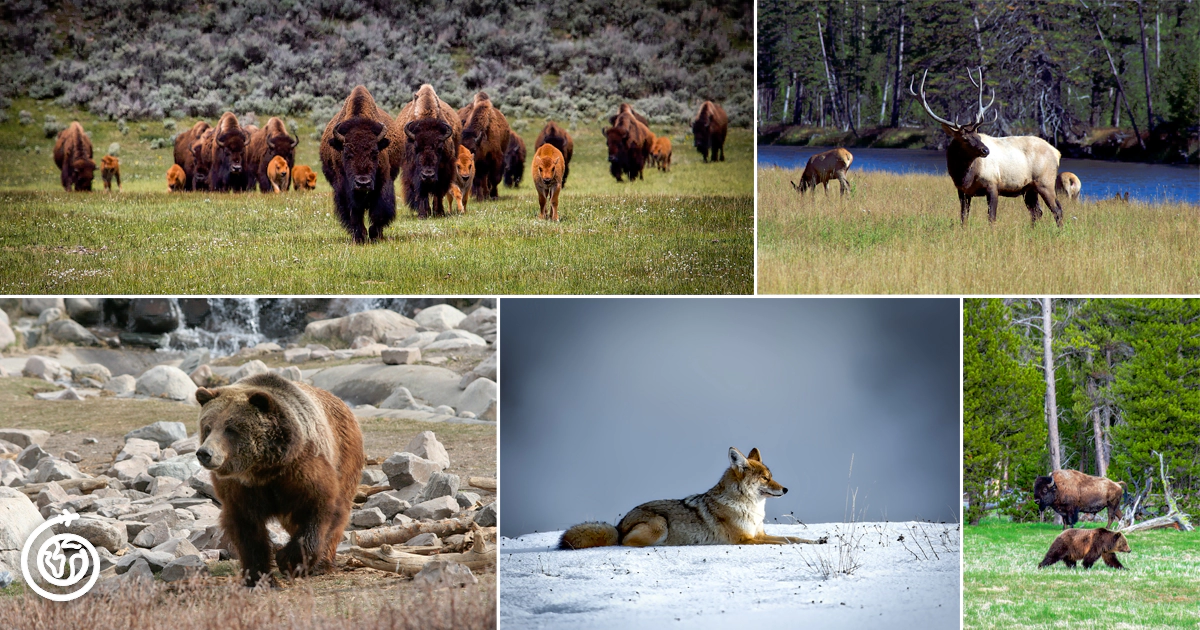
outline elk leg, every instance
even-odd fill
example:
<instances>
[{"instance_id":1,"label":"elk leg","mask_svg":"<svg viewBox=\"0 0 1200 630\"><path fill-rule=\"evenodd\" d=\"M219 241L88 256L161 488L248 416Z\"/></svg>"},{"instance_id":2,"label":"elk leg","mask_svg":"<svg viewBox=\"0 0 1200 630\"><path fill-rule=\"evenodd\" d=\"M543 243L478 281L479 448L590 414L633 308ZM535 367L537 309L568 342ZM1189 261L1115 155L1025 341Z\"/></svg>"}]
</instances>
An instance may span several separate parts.
<instances>
[{"instance_id":1,"label":"elk leg","mask_svg":"<svg viewBox=\"0 0 1200 630\"><path fill-rule=\"evenodd\" d=\"M838 171L837 175L841 188L841 194L844 195L849 189L849 185L844 173Z\"/></svg>"},{"instance_id":2,"label":"elk leg","mask_svg":"<svg viewBox=\"0 0 1200 630\"><path fill-rule=\"evenodd\" d=\"M960 190L958 194L960 201L960 213L961 225L965 227L969 214L971 201L971 197Z\"/></svg>"},{"instance_id":3,"label":"elk leg","mask_svg":"<svg viewBox=\"0 0 1200 630\"><path fill-rule=\"evenodd\" d=\"M1024 194L1024 200L1031 217L1031 224L1035 224L1037 220L1041 217L1042 213L1038 203L1038 194L1035 188L1029 188Z\"/></svg>"},{"instance_id":4,"label":"elk leg","mask_svg":"<svg viewBox=\"0 0 1200 630\"><path fill-rule=\"evenodd\" d=\"M993 223L997 220L998 197L997 191L993 188L987 189L989 223Z\"/></svg>"},{"instance_id":5,"label":"elk leg","mask_svg":"<svg viewBox=\"0 0 1200 630\"><path fill-rule=\"evenodd\" d=\"M1041 196L1047 207L1052 213L1055 219L1057 227L1062 227L1063 223L1063 212L1061 204L1053 193L1053 189L1046 187L1037 187L1037 193Z\"/></svg>"},{"instance_id":6,"label":"elk leg","mask_svg":"<svg viewBox=\"0 0 1200 630\"><path fill-rule=\"evenodd\" d=\"M828 199L828 179L821 183L823 183L824 190L827 197Z\"/></svg>"}]
</instances>

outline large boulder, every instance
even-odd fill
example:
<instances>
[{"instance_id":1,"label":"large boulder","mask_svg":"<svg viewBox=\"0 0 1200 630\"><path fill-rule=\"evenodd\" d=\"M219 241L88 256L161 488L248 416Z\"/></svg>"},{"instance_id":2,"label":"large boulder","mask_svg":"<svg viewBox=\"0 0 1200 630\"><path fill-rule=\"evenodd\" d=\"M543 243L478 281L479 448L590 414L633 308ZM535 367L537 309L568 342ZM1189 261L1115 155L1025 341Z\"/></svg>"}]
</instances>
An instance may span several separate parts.
<instances>
[{"instance_id":1,"label":"large boulder","mask_svg":"<svg viewBox=\"0 0 1200 630\"><path fill-rule=\"evenodd\" d=\"M158 334L171 332L180 327L181 319L181 314L171 298L140 298L132 300L129 309L130 325L132 332Z\"/></svg>"},{"instance_id":2,"label":"large boulder","mask_svg":"<svg viewBox=\"0 0 1200 630\"><path fill-rule=\"evenodd\" d=\"M459 387L464 389L472 382L480 378L486 378L496 382L497 379L498 357L497 353L493 353L486 358L472 370L463 376L459 383Z\"/></svg>"},{"instance_id":3,"label":"large boulder","mask_svg":"<svg viewBox=\"0 0 1200 630\"><path fill-rule=\"evenodd\" d=\"M478 378L470 383L462 393L459 403L456 407L459 411L469 411L482 418L489 409L498 399L498 386L496 382L486 378Z\"/></svg>"},{"instance_id":4,"label":"large boulder","mask_svg":"<svg viewBox=\"0 0 1200 630\"><path fill-rule=\"evenodd\" d=\"M406 387L415 396L434 406L445 404L458 409L458 400L464 392L458 388L459 375L448 369L424 365L382 365L378 363L360 363L334 367L322 370L312 377L312 385L328 390L351 405L369 404L377 406L389 397L399 387Z\"/></svg>"},{"instance_id":5,"label":"large boulder","mask_svg":"<svg viewBox=\"0 0 1200 630\"><path fill-rule=\"evenodd\" d=\"M32 469L28 477L31 483L43 483L51 481L59 481L67 479L79 479L88 478L88 475L81 472L72 464L66 460L52 457L48 457L39 461L36 467Z\"/></svg>"},{"instance_id":6,"label":"large boulder","mask_svg":"<svg viewBox=\"0 0 1200 630\"><path fill-rule=\"evenodd\" d=\"M435 338L435 342L450 340L462 340L468 342L469 345L486 346L487 342L481 337L473 333L467 331L454 329L456 330L448 330L441 333Z\"/></svg>"},{"instance_id":7,"label":"large boulder","mask_svg":"<svg viewBox=\"0 0 1200 630\"><path fill-rule=\"evenodd\" d=\"M419 326L417 322L394 311L383 309L375 309L351 314L341 319L339 335L344 342L350 343L358 337L365 336L377 342L383 341L387 334L401 335L414 333Z\"/></svg>"},{"instance_id":8,"label":"large boulder","mask_svg":"<svg viewBox=\"0 0 1200 630\"><path fill-rule=\"evenodd\" d=\"M181 422L159 421L129 432L124 437L125 441L135 438L156 442L160 448L167 448L173 443L188 437L186 426Z\"/></svg>"},{"instance_id":9,"label":"large boulder","mask_svg":"<svg viewBox=\"0 0 1200 630\"><path fill-rule=\"evenodd\" d=\"M430 461L439 466L440 471L450 467L451 462L445 447L436 437L433 431L422 431L408 443L404 451Z\"/></svg>"},{"instance_id":10,"label":"large boulder","mask_svg":"<svg viewBox=\"0 0 1200 630\"><path fill-rule=\"evenodd\" d=\"M32 444L44 445L50 434L47 431L35 429L22 429L2 428L0 431L0 439L14 444L19 447L24 448Z\"/></svg>"},{"instance_id":11,"label":"large boulder","mask_svg":"<svg viewBox=\"0 0 1200 630\"><path fill-rule=\"evenodd\" d=\"M494 342L496 337L497 327L497 314L495 310L487 307L480 307L472 312L463 320L458 324L458 328L475 334L490 342Z\"/></svg>"},{"instance_id":12,"label":"large boulder","mask_svg":"<svg viewBox=\"0 0 1200 630\"><path fill-rule=\"evenodd\" d=\"M102 384L107 382L112 378L111 371L104 365L97 363L92 363L75 367L71 369L72 381L79 382L86 377Z\"/></svg>"},{"instance_id":13,"label":"large boulder","mask_svg":"<svg viewBox=\"0 0 1200 630\"><path fill-rule=\"evenodd\" d=\"M21 566L20 557L22 548L30 534L45 521L31 499L23 493L15 489L0 487L0 562L15 569ZM51 532L45 531L40 540L34 542L34 549L40 548L41 544L51 536ZM19 571L13 571L17 579L21 579Z\"/></svg>"},{"instance_id":14,"label":"large boulder","mask_svg":"<svg viewBox=\"0 0 1200 630\"><path fill-rule=\"evenodd\" d=\"M383 472L387 474L390 486L398 490L416 484L425 484L433 474L443 469L438 464L411 453L404 452L395 454L384 461L381 466Z\"/></svg>"},{"instance_id":15,"label":"large boulder","mask_svg":"<svg viewBox=\"0 0 1200 630\"><path fill-rule=\"evenodd\" d=\"M426 329L439 332L456 328L467 316L456 308L447 304L438 304L422 310L415 317L416 322Z\"/></svg>"},{"instance_id":16,"label":"large boulder","mask_svg":"<svg viewBox=\"0 0 1200 630\"><path fill-rule=\"evenodd\" d=\"M16 336L8 322L0 322L0 350L3 350L16 343ZM1 314L4 311L0 311Z\"/></svg>"},{"instance_id":17,"label":"large boulder","mask_svg":"<svg viewBox=\"0 0 1200 630\"><path fill-rule=\"evenodd\" d=\"M171 477L185 481L203 469L194 453L173 457L149 466L147 473L156 477L162 476Z\"/></svg>"},{"instance_id":18,"label":"large boulder","mask_svg":"<svg viewBox=\"0 0 1200 630\"><path fill-rule=\"evenodd\" d=\"M22 370L22 375L29 378L33 378L42 379L51 382L67 377L70 373L65 370L57 360L39 356L31 356L26 361L25 365Z\"/></svg>"},{"instance_id":19,"label":"large boulder","mask_svg":"<svg viewBox=\"0 0 1200 630\"><path fill-rule=\"evenodd\" d=\"M137 379L135 391L139 394L182 401L191 399L198 388L187 374L173 366L159 365L148 370Z\"/></svg>"},{"instance_id":20,"label":"large boulder","mask_svg":"<svg viewBox=\"0 0 1200 630\"><path fill-rule=\"evenodd\" d=\"M391 345L398 347L414 347L420 349L425 347L434 342L440 333L432 331L423 331L406 337L395 342Z\"/></svg>"},{"instance_id":21,"label":"large boulder","mask_svg":"<svg viewBox=\"0 0 1200 630\"><path fill-rule=\"evenodd\" d=\"M122 482L131 482L140 475L147 473L149 466L153 464L153 460L145 455L135 455L127 459L117 462L112 465L108 474L115 477Z\"/></svg>"},{"instance_id":22,"label":"large boulder","mask_svg":"<svg viewBox=\"0 0 1200 630\"><path fill-rule=\"evenodd\" d=\"M117 396L133 394L136 388L136 379L130 375L127 374L114 377L107 381L103 386L103 390L108 391Z\"/></svg>"},{"instance_id":23,"label":"large boulder","mask_svg":"<svg viewBox=\"0 0 1200 630\"><path fill-rule=\"evenodd\" d=\"M21 298L21 310L27 314L33 316L39 316L44 311L51 308L57 308L61 310L65 310L65 306L64 299L60 297L43 297L39 298Z\"/></svg>"},{"instance_id":24,"label":"large boulder","mask_svg":"<svg viewBox=\"0 0 1200 630\"><path fill-rule=\"evenodd\" d=\"M115 462L120 462L131 458L138 455L143 455L152 460L158 459L161 449L159 442L155 440L131 437L127 435L124 446L116 455ZM140 429L136 431L141 431L145 429Z\"/></svg>"},{"instance_id":25,"label":"large boulder","mask_svg":"<svg viewBox=\"0 0 1200 630\"><path fill-rule=\"evenodd\" d=\"M64 303L66 311L71 319L84 325L89 325L93 326L101 323L103 316L103 298L65 298Z\"/></svg>"},{"instance_id":26,"label":"large boulder","mask_svg":"<svg viewBox=\"0 0 1200 630\"><path fill-rule=\"evenodd\" d=\"M309 323L305 329L304 335L310 339L318 341L329 341L340 337L340 332L343 318L331 318L333 319L320 320Z\"/></svg>"},{"instance_id":27,"label":"large boulder","mask_svg":"<svg viewBox=\"0 0 1200 630\"><path fill-rule=\"evenodd\" d=\"M260 360L254 359L242 365L229 375L230 382L236 382L248 377L256 375L270 372L270 368Z\"/></svg>"},{"instance_id":28,"label":"large boulder","mask_svg":"<svg viewBox=\"0 0 1200 630\"><path fill-rule=\"evenodd\" d=\"M47 326L47 334L52 338L62 343L68 343L78 345L97 345L100 343L97 337L80 324L70 319L64 319L53 322Z\"/></svg>"},{"instance_id":29,"label":"large boulder","mask_svg":"<svg viewBox=\"0 0 1200 630\"><path fill-rule=\"evenodd\" d=\"M106 549L115 553L128 544L128 534L124 523L88 517L83 517L64 525L59 525L55 528L57 533L70 533L79 535L97 547Z\"/></svg>"}]
</instances>

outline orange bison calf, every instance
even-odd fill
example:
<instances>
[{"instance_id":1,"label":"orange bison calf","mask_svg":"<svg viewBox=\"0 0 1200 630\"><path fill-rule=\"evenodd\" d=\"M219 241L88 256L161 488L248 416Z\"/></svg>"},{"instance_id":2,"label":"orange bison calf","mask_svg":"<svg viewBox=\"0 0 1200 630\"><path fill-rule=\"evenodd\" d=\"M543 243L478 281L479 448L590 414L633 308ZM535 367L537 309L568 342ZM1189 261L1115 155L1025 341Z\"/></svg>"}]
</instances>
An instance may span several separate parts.
<instances>
[{"instance_id":1,"label":"orange bison calf","mask_svg":"<svg viewBox=\"0 0 1200 630\"><path fill-rule=\"evenodd\" d=\"M845 194L849 188L845 175L853 159L852 154L843 147L813 155L808 161L799 185L794 182L790 182L796 190L802 194L810 188L815 189L816 185L823 184L828 196L828 181L835 178L839 181L841 188L841 194Z\"/></svg>"},{"instance_id":2,"label":"orange bison calf","mask_svg":"<svg viewBox=\"0 0 1200 630\"><path fill-rule=\"evenodd\" d=\"M72 122L68 127L59 133L53 151L54 162L61 172L61 182L64 190L69 192L73 188L77 191L91 191L96 165L93 159L92 145L83 128L78 122Z\"/></svg>"},{"instance_id":3,"label":"orange bison calf","mask_svg":"<svg viewBox=\"0 0 1200 630\"><path fill-rule=\"evenodd\" d=\"M554 221L559 221L558 212L559 198L563 183L565 160L561 152L551 144L543 144L535 154L532 166L532 176L539 198L540 213L538 218L547 219L546 202L550 200L550 207L549 218Z\"/></svg>"},{"instance_id":4,"label":"orange bison calf","mask_svg":"<svg viewBox=\"0 0 1200 630\"><path fill-rule=\"evenodd\" d=\"M267 171L268 179L275 193L279 193L283 190L287 190L290 174L290 170L287 162L285 158L277 155L271 159L267 166Z\"/></svg>"},{"instance_id":5,"label":"orange bison calf","mask_svg":"<svg viewBox=\"0 0 1200 630\"><path fill-rule=\"evenodd\" d=\"M456 163L457 178L450 188L450 192L459 213L465 213L466 204L469 199L469 193L472 187L475 176L475 164L471 151L464 146L460 146L458 159Z\"/></svg>"},{"instance_id":6,"label":"orange bison calf","mask_svg":"<svg viewBox=\"0 0 1200 630\"><path fill-rule=\"evenodd\" d=\"M672 153L672 145L669 137L666 136L656 137L651 149L651 154L659 170L665 172L669 172L670 168Z\"/></svg>"},{"instance_id":7,"label":"orange bison calf","mask_svg":"<svg viewBox=\"0 0 1200 630\"><path fill-rule=\"evenodd\" d=\"M1068 568L1074 568L1077 561L1082 560L1085 569L1090 569L1101 557L1107 566L1117 569L1125 569L1114 553L1131 551L1126 538L1122 533L1111 531L1105 528L1096 529L1071 529L1060 533L1051 546L1038 568L1045 568L1061 560Z\"/></svg>"},{"instance_id":8,"label":"orange bison calf","mask_svg":"<svg viewBox=\"0 0 1200 630\"><path fill-rule=\"evenodd\" d=\"M101 169L101 173L104 185L106 191L111 191L111 186L114 179L117 185L118 192L121 192L121 182L119 164L119 159L111 155L107 155L102 158Z\"/></svg>"},{"instance_id":9,"label":"orange bison calf","mask_svg":"<svg viewBox=\"0 0 1200 630\"><path fill-rule=\"evenodd\" d=\"M295 190L311 190L315 189L316 179L316 174L311 168L305 165L297 165L292 171L292 179Z\"/></svg>"},{"instance_id":10,"label":"orange bison calf","mask_svg":"<svg viewBox=\"0 0 1200 630\"><path fill-rule=\"evenodd\" d=\"M186 189L186 174L183 168L177 164L173 164L167 171L167 176L168 192L179 192Z\"/></svg>"},{"instance_id":11,"label":"orange bison calf","mask_svg":"<svg viewBox=\"0 0 1200 630\"><path fill-rule=\"evenodd\" d=\"M544 144L550 144L556 147L563 154L564 162L563 188L569 177L569 168L573 153L573 139L565 129L553 121L548 121L536 139L534 148L535 152Z\"/></svg>"}]
</instances>

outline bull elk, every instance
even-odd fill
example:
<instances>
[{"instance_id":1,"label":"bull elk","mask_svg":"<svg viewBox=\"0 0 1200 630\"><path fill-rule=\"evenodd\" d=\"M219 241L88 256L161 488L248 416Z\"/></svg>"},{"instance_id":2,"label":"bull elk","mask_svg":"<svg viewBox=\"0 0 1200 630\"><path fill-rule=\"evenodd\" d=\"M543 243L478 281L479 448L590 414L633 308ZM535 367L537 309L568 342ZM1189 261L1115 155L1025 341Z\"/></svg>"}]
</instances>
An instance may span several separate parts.
<instances>
[{"instance_id":1,"label":"bull elk","mask_svg":"<svg viewBox=\"0 0 1200 630\"><path fill-rule=\"evenodd\" d=\"M794 182L789 182L802 196L809 188L813 189L815 195L815 186L819 184L824 185L826 195L828 195L828 182L833 179L837 179L840 184L841 194L844 195L850 188L845 174L853 160L852 154L844 148L837 148L832 150L816 154L808 160L799 185Z\"/></svg>"},{"instance_id":2,"label":"bull elk","mask_svg":"<svg viewBox=\"0 0 1200 630\"><path fill-rule=\"evenodd\" d=\"M988 106L983 104L983 71L980 67L978 84L968 70L971 80L979 89L979 108L974 122L961 125L938 116L930 108L926 100L924 86L928 70L924 73L919 95L911 89L916 76L910 82L909 93L919 97L926 112L952 138L947 150L948 171L959 193L961 222L964 227L969 214L971 197L987 196L989 222L995 223L999 196L1012 197L1023 196L1033 224L1043 215L1037 201L1039 196L1054 215L1057 226L1062 227L1062 208L1055 195L1055 184L1061 153L1043 139L1033 136L992 137L977 131L985 123L984 116L995 100L994 87ZM997 115L987 124L996 122Z\"/></svg>"}]
</instances>

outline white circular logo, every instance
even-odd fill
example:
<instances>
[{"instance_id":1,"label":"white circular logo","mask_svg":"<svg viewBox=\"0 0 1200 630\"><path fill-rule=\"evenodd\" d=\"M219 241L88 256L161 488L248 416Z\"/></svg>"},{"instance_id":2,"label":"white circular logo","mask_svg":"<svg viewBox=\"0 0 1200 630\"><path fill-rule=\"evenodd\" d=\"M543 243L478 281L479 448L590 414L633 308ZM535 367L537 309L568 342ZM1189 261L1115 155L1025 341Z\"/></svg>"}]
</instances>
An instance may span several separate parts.
<instances>
[{"instance_id":1,"label":"white circular logo","mask_svg":"<svg viewBox=\"0 0 1200 630\"><path fill-rule=\"evenodd\" d=\"M57 524L67 524L80 518L77 514L65 512L61 515L47 520L30 534L22 548L21 569L27 585L43 597L55 601L69 601L77 598L88 592L98 579L100 572L99 557L95 548L89 541L75 534L59 534L51 537L36 551L35 564L38 573L47 583L60 587L69 587L79 583L90 573L91 577L83 586L69 593L59 594L49 592L42 588L34 578L29 566L30 552L34 542L43 532Z\"/></svg>"}]
</instances>

